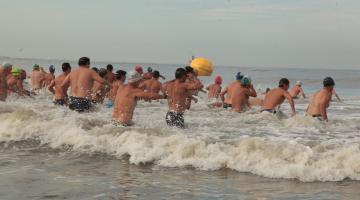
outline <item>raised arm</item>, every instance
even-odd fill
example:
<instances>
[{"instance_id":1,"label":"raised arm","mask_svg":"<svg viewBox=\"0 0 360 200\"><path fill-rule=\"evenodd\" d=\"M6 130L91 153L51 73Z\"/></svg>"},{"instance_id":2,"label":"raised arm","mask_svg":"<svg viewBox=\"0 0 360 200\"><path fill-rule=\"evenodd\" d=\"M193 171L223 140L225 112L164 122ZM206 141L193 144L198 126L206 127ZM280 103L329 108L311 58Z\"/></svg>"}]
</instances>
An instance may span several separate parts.
<instances>
[{"instance_id":1,"label":"raised arm","mask_svg":"<svg viewBox=\"0 0 360 200\"><path fill-rule=\"evenodd\" d=\"M303 89L301 88L300 87L300 92L304 99L306 98L306 96Z\"/></svg>"},{"instance_id":2,"label":"raised arm","mask_svg":"<svg viewBox=\"0 0 360 200\"><path fill-rule=\"evenodd\" d=\"M293 99L290 94L286 91L285 90L283 96L284 94L284 96L288 101L291 107L292 111L292 115L293 117L296 113L295 105Z\"/></svg>"},{"instance_id":3,"label":"raised arm","mask_svg":"<svg viewBox=\"0 0 360 200\"><path fill-rule=\"evenodd\" d=\"M254 90L253 85L251 85L248 91L248 96L255 97L257 97L257 93L255 89Z\"/></svg>"}]
</instances>

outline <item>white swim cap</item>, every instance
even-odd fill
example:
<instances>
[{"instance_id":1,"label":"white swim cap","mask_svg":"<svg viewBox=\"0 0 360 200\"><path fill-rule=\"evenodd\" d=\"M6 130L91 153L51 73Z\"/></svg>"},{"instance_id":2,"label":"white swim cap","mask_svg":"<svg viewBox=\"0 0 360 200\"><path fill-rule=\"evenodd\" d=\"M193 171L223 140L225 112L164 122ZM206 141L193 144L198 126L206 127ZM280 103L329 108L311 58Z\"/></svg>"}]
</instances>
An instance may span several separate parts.
<instances>
[{"instance_id":1,"label":"white swim cap","mask_svg":"<svg viewBox=\"0 0 360 200\"><path fill-rule=\"evenodd\" d=\"M297 80L296 85L301 86L302 86L302 82L300 81L298 81Z\"/></svg>"},{"instance_id":2,"label":"white swim cap","mask_svg":"<svg viewBox=\"0 0 360 200\"><path fill-rule=\"evenodd\" d=\"M130 83L134 83L140 81L142 78L141 74L140 74L136 71L132 71L129 73L128 82Z\"/></svg>"}]
</instances>

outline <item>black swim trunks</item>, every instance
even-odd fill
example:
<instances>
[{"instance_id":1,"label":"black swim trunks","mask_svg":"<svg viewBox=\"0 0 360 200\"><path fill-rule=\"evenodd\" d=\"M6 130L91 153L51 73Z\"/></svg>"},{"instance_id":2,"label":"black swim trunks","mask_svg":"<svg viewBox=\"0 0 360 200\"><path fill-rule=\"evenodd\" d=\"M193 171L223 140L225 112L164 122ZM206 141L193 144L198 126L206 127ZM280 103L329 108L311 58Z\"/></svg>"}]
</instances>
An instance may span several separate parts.
<instances>
[{"instance_id":1,"label":"black swim trunks","mask_svg":"<svg viewBox=\"0 0 360 200\"><path fill-rule=\"evenodd\" d=\"M166 116L166 122L168 126L174 126L178 128L185 128L185 125L183 113L169 112L171 111L169 111Z\"/></svg>"},{"instance_id":2,"label":"black swim trunks","mask_svg":"<svg viewBox=\"0 0 360 200\"><path fill-rule=\"evenodd\" d=\"M312 115L312 117L318 119L320 121L325 121L321 115Z\"/></svg>"},{"instance_id":3,"label":"black swim trunks","mask_svg":"<svg viewBox=\"0 0 360 200\"><path fill-rule=\"evenodd\" d=\"M223 106L224 109L232 108L232 104L230 104L224 103Z\"/></svg>"},{"instance_id":4,"label":"black swim trunks","mask_svg":"<svg viewBox=\"0 0 360 200\"><path fill-rule=\"evenodd\" d=\"M91 108L91 104L90 100L86 99L87 98L74 97L70 96L69 99L69 107L72 111L73 110L80 112L83 112L89 110Z\"/></svg>"},{"instance_id":5,"label":"black swim trunks","mask_svg":"<svg viewBox=\"0 0 360 200\"><path fill-rule=\"evenodd\" d=\"M56 101L55 99L53 103L56 105L58 105L62 106L66 105L66 101L63 99L56 99Z\"/></svg>"}]
</instances>

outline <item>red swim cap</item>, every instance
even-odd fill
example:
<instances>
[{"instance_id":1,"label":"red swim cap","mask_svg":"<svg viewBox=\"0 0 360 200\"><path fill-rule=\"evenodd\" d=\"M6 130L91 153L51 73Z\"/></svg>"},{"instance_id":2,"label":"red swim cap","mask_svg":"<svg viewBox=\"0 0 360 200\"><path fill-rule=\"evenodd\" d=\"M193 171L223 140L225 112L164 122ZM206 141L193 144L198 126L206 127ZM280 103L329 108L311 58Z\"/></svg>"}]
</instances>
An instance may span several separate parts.
<instances>
[{"instance_id":1,"label":"red swim cap","mask_svg":"<svg viewBox=\"0 0 360 200\"><path fill-rule=\"evenodd\" d=\"M135 72L136 70L139 74L143 74L143 70L141 66L139 65L138 64L135 68Z\"/></svg>"},{"instance_id":2,"label":"red swim cap","mask_svg":"<svg viewBox=\"0 0 360 200\"><path fill-rule=\"evenodd\" d=\"M222 78L219 74L218 76L216 76L214 80L216 84L221 84L222 82Z\"/></svg>"}]
</instances>

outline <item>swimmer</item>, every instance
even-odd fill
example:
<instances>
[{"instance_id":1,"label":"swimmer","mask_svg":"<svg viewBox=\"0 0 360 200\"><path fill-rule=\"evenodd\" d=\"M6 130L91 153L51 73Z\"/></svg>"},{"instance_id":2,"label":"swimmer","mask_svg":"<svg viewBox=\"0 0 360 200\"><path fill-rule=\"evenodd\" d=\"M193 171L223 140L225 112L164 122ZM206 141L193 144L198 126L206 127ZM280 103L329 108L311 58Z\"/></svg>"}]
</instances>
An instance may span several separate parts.
<instances>
[{"instance_id":1,"label":"swimmer","mask_svg":"<svg viewBox=\"0 0 360 200\"><path fill-rule=\"evenodd\" d=\"M218 76L215 77L214 82L213 84L209 85L206 89L208 92L208 101L213 102L208 106L213 107L220 107L222 106L222 102L220 101L219 100L222 87L221 85L222 83L222 77L218 75Z\"/></svg>"},{"instance_id":2,"label":"swimmer","mask_svg":"<svg viewBox=\"0 0 360 200\"><path fill-rule=\"evenodd\" d=\"M117 124L124 126L130 126L134 124L132 120L134 111L136 106L139 99L149 99L154 100L163 98L163 96L156 93L149 92L145 92L138 87L141 82L142 78L141 74L135 71L130 73L128 80L128 84L118 89L118 91L116 95L114 108L113 115L113 121Z\"/></svg>"},{"instance_id":3,"label":"swimmer","mask_svg":"<svg viewBox=\"0 0 360 200\"><path fill-rule=\"evenodd\" d=\"M306 112L307 114L308 115L318 119L321 121L328 121L327 110L328 106L329 107L334 88L335 84L334 80L330 77L326 77L323 81L323 89L320 90L313 95L310 102Z\"/></svg>"},{"instance_id":4,"label":"swimmer","mask_svg":"<svg viewBox=\"0 0 360 200\"><path fill-rule=\"evenodd\" d=\"M97 73L99 73L99 69L96 67L92 67L91 69Z\"/></svg>"},{"instance_id":5,"label":"swimmer","mask_svg":"<svg viewBox=\"0 0 360 200\"><path fill-rule=\"evenodd\" d=\"M236 81L235 81L231 83L221 92L220 96L223 103L223 106L225 109L230 108L232 107L231 102L232 104L232 95L234 87L241 85L241 79L244 77L241 74L241 72L238 72L236 75ZM226 98L225 96L226 94Z\"/></svg>"},{"instance_id":6,"label":"swimmer","mask_svg":"<svg viewBox=\"0 0 360 200\"><path fill-rule=\"evenodd\" d=\"M55 79L55 74L54 76L55 70L55 68L52 64L49 68L49 73L46 73L44 77L44 86L49 86L51 82Z\"/></svg>"},{"instance_id":7,"label":"swimmer","mask_svg":"<svg viewBox=\"0 0 360 200\"><path fill-rule=\"evenodd\" d=\"M197 71L192 68L193 67L187 66L185 68L187 78L186 81L188 83L197 83L202 85L200 80L198 79L197 75ZM189 92L188 97L186 100L187 109L189 110L191 107L191 103L193 100L196 104L198 101L198 99L194 97L194 95L197 96L199 91L206 93L207 92L203 90L203 87L199 88L201 89L188 91Z\"/></svg>"},{"instance_id":8,"label":"swimmer","mask_svg":"<svg viewBox=\"0 0 360 200\"><path fill-rule=\"evenodd\" d=\"M292 116L296 115L295 105L292 97L291 96L288 91L289 85L289 80L285 78L282 78L279 82L279 87L271 90L266 94L262 107L261 112L265 112L264 111L275 114L276 112L276 108L282 104L285 99L287 99L291 107L292 111Z\"/></svg>"},{"instance_id":9,"label":"swimmer","mask_svg":"<svg viewBox=\"0 0 360 200\"><path fill-rule=\"evenodd\" d=\"M67 105L68 97L67 90L68 92L68 87L64 87L64 92L63 89L60 87L67 76L71 71L71 67L69 63L63 63L62 65L62 69L63 73L58 76L52 81L48 87L48 90L54 94L54 104L62 106Z\"/></svg>"},{"instance_id":10,"label":"swimmer","mask_svg":"<svg viewBox=\"0 0 360 200\"><path fill-rule=\"evenodd\" d=\"M249 104L249 97L255 97L258 95L257 94L251 82L251 78L246 76L244 76L241 80L241 85L235 85L234 89L233 87L232 98L232 111L237 112L244 112L247 108Z\"/></svg>"},{"instance_id":11,"label":"swimmer","mask_svg":"<svg viewBox=\"0 0 360 200\"><path fill-rule=\"evenodd\" d=\"M12 69L11 74L8 75L7 80L7 89L9 94L14 93L18 93L19 96L24 96L23 81L23 80L21 77L21 69L17 67L13 68Z\"/></svg>"},{"instance_id":12,"label":"swimmer","mask_svg":"<svg viewBox=\"0 0 360 200\"><path fill-rule=\"evenodd\" d=\"M147 73L144 74L143 77L144 80L149 80L153 78L153 69L150 67L147 68Z\"/></svg>"},{"instance_id":13,"label":"swimmer","mask_svg":"<svg viewBox=\"0 0 360 200\"><path fill-rule=\"evenodd\" d=\"M79 68L71 71L65 79L61 85L62 92L65 93L70 86L69 107L71 109L80 112L88 111L91 107L91 97L92 87L95 81L99 83L109 85L108 81L100 77L94 70L90 69L90 59L86 57L81 57L78 62Z\"/></svg>"},{"instance_id":14,"label":"swimmer","mask_svg":"<svg viewBox=\"0 0 360 200\"><path fill-rule=\"evenodd\" d=\"M107 81L111 84L115 81L115 77L113 73L113 66L110 64L109 63L106 67L107 72L106 77Z\"/></svg>"},{"instance_id":15,"label":"swimmer","mask_svg":"<svg viewBox=\"0 0 360 200\"><path fill-rule=\"evenodd\" d=\"M12 64L11 64L7 62L3 62L1 66L0 64L0 101L5 101L7 97L7 77L10 73L11 75L12 68Z\"/></svg>"},{"instance_id":16,"label":"swimmer","mask_svg":"<svg viewBox=\"0 0 360 200\"><path fill-rule=\"evenodd\" d=\"M169 110L166 116L166 122L168 126L174 126L180 128L185 128L184 117L184 113L187 108L187 99L192 91L196 91L204 87L201 83L197 81L191 82L186 82L187 78L186 74L186 70L183 68L178 68L175 73L175 80L166 83L163 88L163 91L167 96Z\"/></svg>"},{"instance_id":17,"label":"swimmer","mask_svg":"<svg viewBox=\"0 0 360 200\"><path fill-rule=\"evenodd\" d=\"M148 92L159 93L162 87L162 83L159 80L160 75L159 71L154 71L152 77L153 78L149 80L145 80L143 83L145 86L145 91Z\"/></svg>"},{"instance_id":18,"label":"swimmer","mask_svg":"<svg viewBox=\"0 0 360 200\"><path fill-rule=\"evenodd\" d=\"M112 87L109 93L108 101L107 106L109 108L113 107L113 106L118 89L124 85L126 78L126 72L122 70L117 70L115 76L115 80L112 84Z\"/></svg>"},{"instance_id":19,"label":"swimmer","mask_svg":"<svg viewBox=\"0 0 360 200\"><path fill-rule=\"evenodd\" d=\"M42 88L45 77L44 73L40 71L40 66L37 64L36 63L33 67L33 69L30 75L31 83L31 90L32 92L36 92Z\"/></svg>"},{"instance_id":20,"label":"swimmer","mask_svg":"<svg viewBox=\"0 0 360 200\"><path fill-rule=\"evenodd\" d=\"M99 82L94 82L92 90L92 103L97 104L95 103L100 103L102 104L104 100L106 94L106 90L105 85ZM99 71L99 75L105 82L107 73L108 72L107 69L103 68L102 67Z\"/></svg>"},{"instance_id":21,"label":"swimmer","mask_svg":"<svg viewBox=\"0 0 360 200\"><path fill-rule=\"evenodd\" d=\"M297 81L295 86L291 89L289 93L293 99L297 99L299 96L300 93L304 99L306 98L305 94L302 88L302 83L301 81Z\"/></svg>"}]
</instances>

